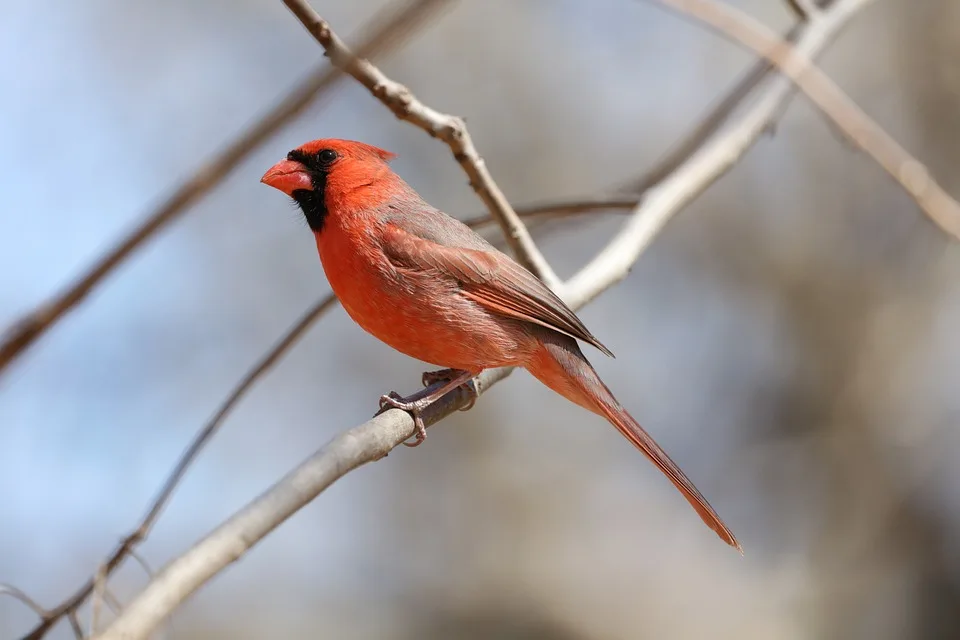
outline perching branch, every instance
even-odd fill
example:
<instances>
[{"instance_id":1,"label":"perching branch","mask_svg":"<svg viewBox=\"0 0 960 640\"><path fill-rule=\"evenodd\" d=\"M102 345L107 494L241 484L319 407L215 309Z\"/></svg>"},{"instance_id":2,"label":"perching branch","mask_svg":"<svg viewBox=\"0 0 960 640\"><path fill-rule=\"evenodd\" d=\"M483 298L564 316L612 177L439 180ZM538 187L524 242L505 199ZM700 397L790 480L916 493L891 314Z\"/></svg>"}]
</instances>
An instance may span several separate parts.
<instances>
[{"instance_id":1,"label":"perching branch","mask_svg":"<svg viewBox=\"0 0 960 640\"><path fill-rule=\"evenodd\" d=\"M391 450L414 434L413 419L406 413L393 408L352 429L342 433L180 557L169 563L101 636L100 640L144 638L190 595L337 480L358 467L386 456ZM673 215L732 166L761 135L791 95L791 83L780 77L770 84L757 104L730 130L712 140L648 195L627 225L601 255L582 270L561 290L573 308L579 308L623 278L658 230ZM842 0L798 41L797 50L814 57L853 14L851 10L860 0ZM458 388L424 411L424 422L429 427L469 403L468 396ZM487 370L477 378L477 390L481 394L510 373L510 369ZM429 393L432 387L419 392Z\"/></svg>"},{"instance_id":2,"label":"perching branch","mask_svg":"<svg viewBox=\"0 0 960 640\"><path fill-rule=\"evenodd\" d=\"M139 247L180 216L220 182L250 154L315 100L326 93L342 76L339 69L324 65L313 73L261 119L230 144L217 156L204 165L122 240L87 269L83 275L51 298L17 321L0 335L0 372L28 347L78 304L107 276ZM416 0L397 12L379 19L367 31L357 51L363 56L370 57L387 51L398 44L403 37L421 25L445 0Z\"/></svg>"},{"instance_id":3,"label":"perching branch","mask_svg":"<svg viewBox=\"0 0 960 640\"><path fill-rule=\"evenodd\" d=\"M785 42L770 30L749 16L729 5L712 0L655 0L661 4L701 21L746 48L772 62L801 89L814 104L837 125L841 132L882 166L913 198L930 219L953 238L960 239L960 204L937 184L924 165L914 158L862 110L828 77L811 63L807 55ZM873 0L860 0L852 3L839 3L856 12ZM822 22L828 17L822 11L814 23Z\"/></svg>"},{"instance_id":4,"label":"perching branch","mask_svg":"<svg viewBox=\"0 0 960 640\"><path fill-rule=\"evenodd\" d=\"M559 284L558 278L534 242L525 226L493 179L484 161L475 147L462 118L438 112L419 101L408 88L389 78L361 56L355 56L324 19L304 0L283 0L286 5L321 45L333 64L352 76L365 87L400 119L415 125L448 145L455 158L469 178L471 185L500 225L511 249L520 262L553 289Z\"/></svg>"}]
</instances>

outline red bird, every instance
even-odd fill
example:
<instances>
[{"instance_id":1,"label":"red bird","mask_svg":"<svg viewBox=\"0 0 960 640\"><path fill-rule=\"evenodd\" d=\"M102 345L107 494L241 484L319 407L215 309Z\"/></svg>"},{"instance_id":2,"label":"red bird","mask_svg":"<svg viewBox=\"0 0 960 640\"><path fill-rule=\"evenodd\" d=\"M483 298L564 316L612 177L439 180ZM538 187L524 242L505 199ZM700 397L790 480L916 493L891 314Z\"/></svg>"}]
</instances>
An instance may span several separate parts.
<instances>
[{"instance_id":1,"label":"red bird","mask_svg":"<svg viewBox=\"0 0 960 640\"><path fill-rule=\"evenodd\" d=\"M420 412L431 402L457 387L468 383L484 369L520 365L555 392L608 420L670 479L705 522L726 543L740 550L737 540L696 487L612 395L582 353L576 340L582 340L608 355L613 354L592 335L572 310L535 276L456 219L429 205L387 165L394 154L363 143L336 139L323 139L305 143L267 171L260 181L291 196L298 203L313 234L329 284L351 318L365 330L398 351L446 369L424 374L425 384L442 380L447 383L423 399L408 401L392 393L382 398L381 403L411 412L417 426L417 445L426 437Z\"/></svg>"}]
</instances>

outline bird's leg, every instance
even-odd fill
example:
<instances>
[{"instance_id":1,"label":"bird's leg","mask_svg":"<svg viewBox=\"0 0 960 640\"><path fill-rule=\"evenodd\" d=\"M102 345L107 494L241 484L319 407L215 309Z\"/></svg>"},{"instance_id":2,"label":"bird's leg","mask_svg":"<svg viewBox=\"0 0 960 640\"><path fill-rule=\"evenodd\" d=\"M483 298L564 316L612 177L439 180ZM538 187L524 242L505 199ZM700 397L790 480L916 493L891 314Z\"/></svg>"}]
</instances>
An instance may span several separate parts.
<instances>
[{"instance_id":1,"label":"bird's leg","mask_svg":"<svg viewBox=\"0 0 960 640\"><path fill-rule=\"evenodd\" d=\"M454 380L458 376L464 372L463 370L450 368L434 371L427 371L422 374L422 384L427 387L437 382ZM461 385L470 395L469 403L460 409L460 411L467 411L473 407L479 395L474 385L470 384Z\"/></svg>"},{"instance_id":2,"label":"bird's leg","mask_svg":"<svg viewBox=\"0 0 960 640\"><path fill-rule=\"evenodd\" d=\"M390 407L401 409L410 413L414 420L416 430L414 443L403 443L408 446L416 446L422 443L426 437L426 432L421 413L424 409L450 391L468 383L477 373L461 370L449 369L436 372L428 372L423 379L426 383L429 375L435 381L446 381L446 383L436 390L420 398L409 400L392 391L388 394L381 396L380 401L381 410ZM473 392L475 398L476 392L473 387L469 387Z\"/></svg>"}]
</instances>

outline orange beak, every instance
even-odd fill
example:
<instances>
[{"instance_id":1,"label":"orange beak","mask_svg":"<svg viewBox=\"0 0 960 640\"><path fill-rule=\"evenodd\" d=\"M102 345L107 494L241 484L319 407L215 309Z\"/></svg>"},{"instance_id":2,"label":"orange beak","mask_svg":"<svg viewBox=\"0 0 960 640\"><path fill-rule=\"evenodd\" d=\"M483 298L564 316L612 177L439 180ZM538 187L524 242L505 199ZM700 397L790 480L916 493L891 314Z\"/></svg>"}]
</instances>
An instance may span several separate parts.
<instances>
[{"instance_id":1,"label":"orange beak","mask_svg":"<svg viewBox=\"0 0 960 640\"><path fill-rule=\"evenodd\" d=\"M313 190L312 181L308 170L299 162L288 160L283 160L272 167L261 177L261 182L277 189L291 196L295 190Z\"/></svg>"}]
</instances>

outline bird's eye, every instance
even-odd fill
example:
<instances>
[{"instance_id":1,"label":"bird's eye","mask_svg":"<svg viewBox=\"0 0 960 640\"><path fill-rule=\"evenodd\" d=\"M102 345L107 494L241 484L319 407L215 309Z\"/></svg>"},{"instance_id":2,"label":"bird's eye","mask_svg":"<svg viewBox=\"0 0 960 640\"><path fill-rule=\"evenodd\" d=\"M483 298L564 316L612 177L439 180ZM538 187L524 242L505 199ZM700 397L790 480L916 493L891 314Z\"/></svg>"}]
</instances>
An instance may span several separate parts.
<instances>
[{"instance_id":1,"label":"bird's eye","mask_svg":"<svg viewBox=\"0 0 960 640\"><path fill-rule=\"evenodd\" d=\"M329 149L324 149L319 152L318 156L318 160L323 164L328 165L335 161L339 157L335 150Z\"/></svg>"}]
</instances>

